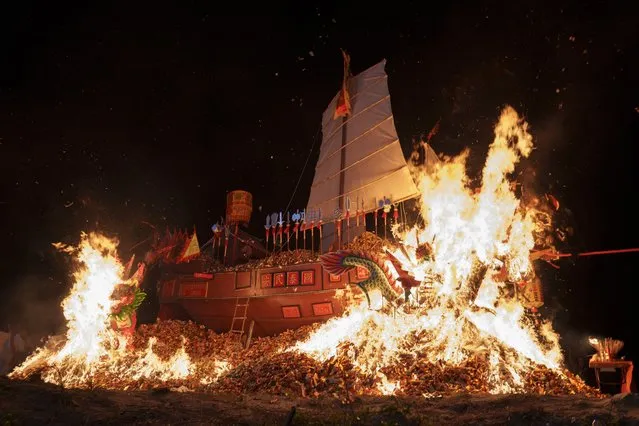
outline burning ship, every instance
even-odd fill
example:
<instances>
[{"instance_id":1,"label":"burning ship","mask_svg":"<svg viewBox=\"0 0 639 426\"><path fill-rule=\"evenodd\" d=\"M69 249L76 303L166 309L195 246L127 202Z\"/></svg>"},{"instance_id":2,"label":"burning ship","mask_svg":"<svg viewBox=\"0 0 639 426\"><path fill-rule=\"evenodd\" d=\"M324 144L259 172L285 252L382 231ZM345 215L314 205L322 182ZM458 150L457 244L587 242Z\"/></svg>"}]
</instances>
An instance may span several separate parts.
<instances>
[{"instance_id":1,"label":"burning ship","mask_svg":"<svg viewBox=\"0 0 639 426\"><path fill-rule=\"evenodd\" d=\"M319 255L347 247L365 232L367 216L377 235L382 225L384 237L392 229L399 231L399 213L405 202L417 199L422 195L418 188L413 164L407 163L395 128L384 60L355 76L350 76L349 57L344 53L345 62L343 88L335 95L322 116L322 142L307 206L301 212L272 214L266 218L266 247L240 230L239 225L248 223L252 213L251 193L236 190L228 194L226 224L214 226L213 252L220 252L224 240L224 268L209 265L197 255L197 237L183 235L184 250L178 257L178 263L166 267L158 286L159 319L191 319L219 333L228 332L251 336L267 336L343 315L346 301L335 296L352 287L360 287L367 298L375 275L380 275L386 289L385 300L403 295L406 302L413 294L413 301L422 302L428 298L417 294L429 290L426 274L416 278L407 272L418 259L409 255L401 244L399 251L387 250L381 257L369 258L373 253L363 254L363 260L348 267L331 264L336 258L320 260ZM522 295L527 307L534 310L543 304L539 280L526 281L522 277L514 290ZM421 143L420 173L429 173L437 168L440 161L428 143ZM238 264L244 257L265 258L270 240L275 258L289 252L294 241L295 249L289 264L260 261ZM429 243L415 235L417 257L428 255ZM174 238L170 236L155 250L161 252L176 246ZM482 279L479 275L474 279L477 292Z\"/></svg>"},{"instance_id":2,"label":"burning ship","mask_svg":"<svg viewBox=\"0 0 639 426\"><path fill-rule=\"evenodd\" d=\"M519 160L532 152L532 138L523 119L509 106L502 110L480 179L473 181L466 175L468 151L439 161L426 141L420 145L426 159L417 170L404 159L393 122L384 61L352 77L346 65L344 85L324 113L322 144L308 203L302 213L275 215L266 222L266 246L238 228L252 217L250 193L230 192L225 226L215 226L211 251L225 262L208 261L195 235L175 233L157 244L134 273L133 258L125 268L119 260L116 241L97 234L84 235L78 247L60 247L78 259L73 288L62 305L68 328L65 336L54 336L11 373L11 378L25 378L37 373L46 381L69 387L152 388L160 384L211 391L264 392L280 395L336 395L350 403L355 395L399 395L436 396L452 392L568 394L597 394L564 368L559 339L550 322L527 314L543 303L533 261L559 258L547 237L556 231L552 219L555 203L544 204L544 198L522 193L511 177ZM146 268L157 262L163 263L159 283L160 321L135 327L135 310L144 296L139 288ZM419 221L410 224L400 219L398 205L418 199ZM241 346L235 335L250 336L269 336ZM379 235L365 233L367 219ZM196 323L170 320L191 318ZM242 264L241 257L255 258Z\"/></svg>"}]
</instances>

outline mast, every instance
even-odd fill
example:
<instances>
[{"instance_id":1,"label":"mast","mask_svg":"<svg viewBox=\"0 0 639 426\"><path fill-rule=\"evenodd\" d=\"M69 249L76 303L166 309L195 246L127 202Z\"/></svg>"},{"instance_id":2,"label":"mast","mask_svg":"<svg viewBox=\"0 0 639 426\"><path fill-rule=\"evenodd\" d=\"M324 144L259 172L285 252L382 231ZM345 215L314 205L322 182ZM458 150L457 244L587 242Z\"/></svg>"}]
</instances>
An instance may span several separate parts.
<instances>
[{"instance_id":1,"label":"mast","mask_svg":"<svg viewBox=\"0 0 639 426\"><path fill-rule=\"evenodd\" d=\"M342 88L338 100L334 114L334 119L341 115L342 116L341 137L340 173L339 196L339 208L342 213L345 211L345 199L344 195L345 181L346 156L347 126L347 120L351 113L351 107L349 87L349 82L351 77L350 66L350 56L342 49L343 62L344 66Z\"/></svg>"},{"instance_id":2,"label":"mast","mask_svg":"<svg viewBox=\"0 0 639 426\"><path fill-rule=\"evenodd\" d=\"M346 155L346 148L345 150L346 142L346 134L347 118L345 115L342 119L342 129L341 131L342 135L341 146L340 177L339 193L340 197L339 208L341 212L345 212L345 199L344 195L345 179Z\"/></svg>"},{"instance_id":3,"label":"mast","mask_svg":"<svg viewBox=\"0 0 639 426\"><path fill-rule=\"evenodd\" d=\"M344 196L345 186L346 153L347 131L347 120L351 112L351 108L349 90L349 81L351 76L350 69L350 56L342 49L344 64L343 80L341 93L336 106L335 116L342 114L341 143L340 166L339 199L339 216L343 215L346 208L346 201ZM342 244L339 236L342 229L337 229L333 236L337 238L338 244ZM341 228L341 221L336 221L334 225ZM320 241L320 248L323 242Z\"/></svg>"}]
</instances>

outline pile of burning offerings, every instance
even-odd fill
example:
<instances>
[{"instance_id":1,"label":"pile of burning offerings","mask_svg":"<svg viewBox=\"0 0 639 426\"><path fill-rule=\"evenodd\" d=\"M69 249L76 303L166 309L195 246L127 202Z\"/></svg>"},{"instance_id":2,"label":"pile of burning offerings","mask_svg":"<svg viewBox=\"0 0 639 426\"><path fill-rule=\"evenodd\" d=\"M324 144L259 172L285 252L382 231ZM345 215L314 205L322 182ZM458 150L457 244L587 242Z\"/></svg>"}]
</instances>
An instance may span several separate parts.
<instances>
[{"instance_id":1,"label":"pile of burning offerings","mask_svg":"<svg viewBox=\"0 0 639 426\"><path fill-rule=\"evenodd\" d=\"M373 360L363 360L371 345L361 340L360 344L341 342L327 359L320 359L300 349L300 345L321 329L321 325L309 326L283 333L275 337L256 339L248 349L244 349L235 335L215 333L191 322L163 321L153 324L140 326L133 337L133 347L127 351L111 353L103 362L94 362L84 370L70 359L57 364L50 363L29 361L12 373L12 378L26 378L33 374L40 374L47 381L68 387L142 390L163 387L211 392L266 392L274 395L312 397L333 396L347 403L360 395L383 395L387 394L433 396L445 395L457 392L482 393L493 392L491 374L491 360L489 354L478 352L457 365L430 361L426 353L403 354L374 374L367 373L361 367L361 363L372 364ZM527 392L552 395L563 394L577 394L597 396L598 392L584 384L581 379L566 371L531 365L531 369L522 380ZM405 341L407 348L421 338L415 334ZM55 351L50 340L48 351ZM506 374L509 366L503 367Z\"/></svg>"},{"instance_id":2,"label":"pile of burning offerings","mask_svg":"<svg viewBox=\"0 0 639 426\"><path fill-rule=\"evenodd\" d=\"M530 256L540 235L547 231L548 221L537 221L540 212L519 202L508 179L520 157L531 154L532 138L514 110L506 107L495 130L495 139L490 147L480 187L472 189L464 168L468 153L444 161L433 173L421 175L423 227L406 230L394 229L399 246L390 248L401 267L424 285L412 289L409 301L394 311L387 308L372 311L366 303L353 303L344 315L320 324L257 340L246 351L231 335L217 335L193 324L170 321L140 327L126 343L126 337L109 327L109 313L114 301L110 298L122 276L122 266L117 260L115 242L96 234L84 235L76 252L80 263L74 287L62 306L69 325L66 337L51 340L12 373L11 378L24 378L37 373L45 380L68 387L147 388L160 386L238 392L266 391L275 394L314 397L330 394L348 403L357 395L443 395L453 392L569 394L577 393L594 396L599 394L563 368L559 339L549 322L534 322L528 317L517 287L536 278ZM422 286L429 286L429 303L418 303ZM387 266L397 274L398 270L387 260Z\"/></svg>"},{"instance_id":3,"label":"pile of burning offerings","mask_svg":"<svg viewBox=\"0 0 639 426\"><path fill-rule=\"evenodd\" d=\"M385 246L389 245L389 242L385 241L375 234L369 232L365 232L354 239L354 240L346 245L345 249L350 250L371 253L383 253Z\"/></svg>"},{"instance_id":4,"label":"pile of burning offerings","mask_svg":"<svg viewBox=\"0 0 639 426\"><path fill-rule=\"evenodd\" d=\"M251 270L255 269L277 267L308 263L320 262L320 253L309 250L297 249L295 250L284 250L272 253L267 258L252 260L246 263L230 266L226 266L220 263L215 259L211 258L205 267L207 271L212 273L219 272L227 272ZM369 232L364 232L363 234L354 239L351 243L347 244L348 249L373 253L382 253L385 245L389 245L389 241L385 241L374 234Z\"/></svg>"}]
</instances>

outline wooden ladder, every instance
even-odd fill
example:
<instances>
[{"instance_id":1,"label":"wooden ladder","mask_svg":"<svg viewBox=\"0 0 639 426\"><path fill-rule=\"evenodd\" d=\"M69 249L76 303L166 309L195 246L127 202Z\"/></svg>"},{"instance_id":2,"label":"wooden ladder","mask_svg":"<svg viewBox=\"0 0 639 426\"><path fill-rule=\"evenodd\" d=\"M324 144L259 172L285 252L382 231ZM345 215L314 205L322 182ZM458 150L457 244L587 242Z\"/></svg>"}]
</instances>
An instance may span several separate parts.
<instances>
[{"instance_id":1,"label":"wooden ladder","mask_svg":"<svg viewBox=\"0 0 639 426\"><path fill-rule=\"evenodd\" d=\"M240 338L244 333L244 329L247 316L248 309L250 297L236 297L236 303L232 323L230 329L230 333L235 333L240 335ZM241 319L241 324L240 328L236 328L239 322ZM240 303L241 298L245 303Z\"/></svg>"}]
</instances>

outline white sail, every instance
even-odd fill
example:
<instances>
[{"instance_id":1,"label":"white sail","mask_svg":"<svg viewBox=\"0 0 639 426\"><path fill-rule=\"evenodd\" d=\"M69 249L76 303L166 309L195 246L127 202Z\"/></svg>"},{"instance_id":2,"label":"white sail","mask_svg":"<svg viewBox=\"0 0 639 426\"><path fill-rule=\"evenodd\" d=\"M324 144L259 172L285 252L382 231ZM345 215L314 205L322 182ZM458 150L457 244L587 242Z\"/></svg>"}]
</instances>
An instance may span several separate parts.
<instances>
[{"instance_id":1,"label":"white sail","mask_svg":"<svg viewBox=\"0 0 639 426\"><path fill-rule=\"evenodd\" d=\"M351 216L363 208L367 212L375 210L380 200L390 199L393 203L416 197L419 193L412 178L399 142L394 123L385 68L386 60L384 60L350 79L349 88L351 107L351 113L344 119L340 118L334 119L334 111L338 101L339 93L335 96L323 115L323 140L307 207L307 219L313 218L317 219L320 212L324 223L333 220L336 211L345 207L350 203ZM339 204L343 195L344 204Z\"/></svg>"}]
</instances>

